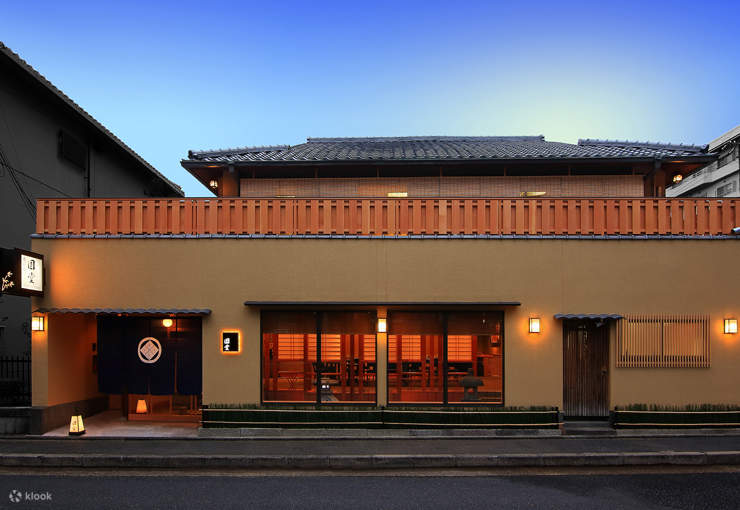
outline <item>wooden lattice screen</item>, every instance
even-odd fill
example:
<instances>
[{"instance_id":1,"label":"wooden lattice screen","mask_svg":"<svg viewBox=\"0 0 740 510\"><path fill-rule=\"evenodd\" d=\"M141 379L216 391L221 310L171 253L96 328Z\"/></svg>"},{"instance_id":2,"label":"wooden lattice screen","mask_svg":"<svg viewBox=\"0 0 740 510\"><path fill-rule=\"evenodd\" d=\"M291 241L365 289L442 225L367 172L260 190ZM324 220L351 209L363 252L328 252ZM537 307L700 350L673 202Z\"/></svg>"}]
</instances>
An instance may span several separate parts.
<instances>
[{"instance_id":1,"label":"wooden lattice screen","mask_svg":"<svg viewBox=\"0 0 740 510\"><path fill-rule=\"evenodd\" d=\"M710 367L709 317L705 315L679 315L665 314L643 315L626 315L619 323L617 339L616 367L620 367L665 368L695 368Z\"/></svg>"}]
</instances>

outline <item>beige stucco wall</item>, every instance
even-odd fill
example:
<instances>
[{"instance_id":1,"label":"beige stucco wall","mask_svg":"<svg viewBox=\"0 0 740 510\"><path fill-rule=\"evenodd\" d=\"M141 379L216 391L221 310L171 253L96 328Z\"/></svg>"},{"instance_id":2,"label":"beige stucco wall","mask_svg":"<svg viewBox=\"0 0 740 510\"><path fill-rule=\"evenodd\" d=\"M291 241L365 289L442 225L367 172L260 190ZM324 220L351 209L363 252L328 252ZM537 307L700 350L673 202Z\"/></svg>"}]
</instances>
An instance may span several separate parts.
<instances>
[{"instance_id":1,"label":"beige stucco wall","mask_svg":"<svg viewBox=\"0 0 740 510\"><path fill-rule=\"evenodd\" d=\"M32 405L52 405L83 400L97 396L97 376L93 371L93 346L97 341L97 328L95 316L83 315L55 314L47 317L44 332L32 332Z\"/></svg>"},{"instance_id":2,"label":"beige stucco wall","mask_svg":"<svg viewBox=\"0 0 740 510\"><path fill-rule=\"evenodd\" d=\"M259 403L259 311L243 305L244 301L496 302L521 301L522 307L505 307L505 404L510 405L562 405L562 324L552 318L555 313L706 313L711 315L712 368L706 369L616 369L611 358L611 405L639 402L674 404L698 402L740 403L740 335L722 335L722 317L740 314L740 273L731 270L740 254L740 243L733 241L679 240L452 240L246 239L34 239L32 249L47 256L48 288L44 299L35 299L33 307L210 308L213 313L203 320L203 403ZM244 347L241 356L223 356L219 350L219 331L234 328L242 330ZM45 370L43 356L34 357L34 394ZM536 335L526 332L530 315L542 318L542 334Z\"/></svg>"}]
</instances>

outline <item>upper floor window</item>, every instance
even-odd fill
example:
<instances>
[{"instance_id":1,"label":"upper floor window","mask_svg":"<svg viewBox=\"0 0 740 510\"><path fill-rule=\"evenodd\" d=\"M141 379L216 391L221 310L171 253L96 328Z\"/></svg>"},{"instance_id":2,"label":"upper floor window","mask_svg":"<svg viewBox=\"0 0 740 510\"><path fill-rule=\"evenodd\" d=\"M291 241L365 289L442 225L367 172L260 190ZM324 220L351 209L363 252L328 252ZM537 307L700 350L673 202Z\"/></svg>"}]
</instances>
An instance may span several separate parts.
<instances>
[{"instance_id":1,"label":"upper floor window","mask_svg":"<svg viewBox=\"0 0 740 510\"><path fill-rule=\"evenodd\" d=\"M736 191L737 187L736 186L736 182L733 181L718 187L716 190L716 197L723 197L728 195Z\"/></svg>"},{"instance_id":2,"label":"upper floor window","mask_svg":"<svg viewBox=\"0 0 740 510\"><path fill-rule=\"evenodd\" d=\"M58 137L58 150L59 156L74 165L83 170L87 169L87 146L72 135L64 130L60 130Z\"/></svg>"},{"instance_id":3,"label":"upper floor window","mask_svg":"<svg viewBox=\"0 0 740 510\"><path fill-rule=\"evenodd\" d=\"M738 147L736 146L726 152L720 155L717 162L718 168L722 167L737 159L738 155Z\"/></svg>"}]
</instances>

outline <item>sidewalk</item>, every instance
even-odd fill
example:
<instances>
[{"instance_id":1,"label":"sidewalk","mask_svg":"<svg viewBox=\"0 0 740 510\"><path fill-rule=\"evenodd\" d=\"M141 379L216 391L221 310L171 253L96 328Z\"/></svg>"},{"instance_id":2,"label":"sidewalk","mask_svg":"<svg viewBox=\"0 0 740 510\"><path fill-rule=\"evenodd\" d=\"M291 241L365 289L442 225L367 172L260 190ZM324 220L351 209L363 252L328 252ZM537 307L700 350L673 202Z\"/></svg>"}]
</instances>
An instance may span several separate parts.
<instances>
[{"instance_id":1,"label":"sidewalk","mask_svg":"<svg viewBox=\"0 0 740 510\"><path fill-rule=\"evenodd\" d=\"M710 465L740 465L740 435L609 437L588 436L449 438L414 437L394 438L330 438L316 435L311 437L289 439L258 437L233 439L195 438L130 439L78 438L0 438L0 467L162 468L336 469L480 468L499 467Z\"/></svg>"}]
</instances>

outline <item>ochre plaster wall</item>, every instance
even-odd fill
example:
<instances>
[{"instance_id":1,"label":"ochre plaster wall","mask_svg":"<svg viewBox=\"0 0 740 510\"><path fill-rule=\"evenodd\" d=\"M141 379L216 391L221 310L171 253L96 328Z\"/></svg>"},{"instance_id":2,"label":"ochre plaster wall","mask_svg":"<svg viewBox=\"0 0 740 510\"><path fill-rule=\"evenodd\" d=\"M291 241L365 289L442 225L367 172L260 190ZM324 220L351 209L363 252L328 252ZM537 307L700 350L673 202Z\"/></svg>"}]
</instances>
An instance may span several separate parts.
<instances>
[{"instance_id":1,"label":"ochre plaster wall","mask_svg":"<svg viewBox=\"0 0 740 510\"><path fill-rule=\"evenodd\" d=\"M97 331L96 320L93 315L71 314L51 314L47 318L44 332L33 332L32 341L32 405L37 406L48 406L87 399L99 395L97 388L97 375L93 371L92 359L94 354L92 347L97 341Z\"/></svg>"},{"instance_id":2,"label":"ochre plaster wall","mask_svg":"<svg viewBox=\"0 0 740 510\"><path fill-rule=\"evenodd\" d=\"M521 301L522 307L505 307L505 405L562 405L562 323L553 319L555 313L705 313L711 316L712 367L708 369L615 369L613 345L610 371L611 405L635 402L674 404L695 402L740 403L740 335L722 335L722 317L740 315L740 275L730 270L740 254L740 243L735 241L679 240L453 240L245 239L34 239L32 249L47 256L48 288L45 298L33 300L35 307L210 308L213 313L203 320L204 403L259 403L259 310L242 305L244 301L498 302ZM244 349L240 356L223 356L219 350L219 331L234 328L242 330ZM542 334L529 334L527 330L530 315L542 318ZM33 361L44 371L43 355Z\"/></svg>"}]
</instances>

